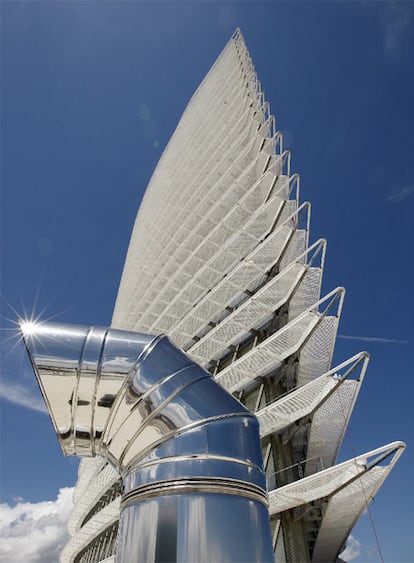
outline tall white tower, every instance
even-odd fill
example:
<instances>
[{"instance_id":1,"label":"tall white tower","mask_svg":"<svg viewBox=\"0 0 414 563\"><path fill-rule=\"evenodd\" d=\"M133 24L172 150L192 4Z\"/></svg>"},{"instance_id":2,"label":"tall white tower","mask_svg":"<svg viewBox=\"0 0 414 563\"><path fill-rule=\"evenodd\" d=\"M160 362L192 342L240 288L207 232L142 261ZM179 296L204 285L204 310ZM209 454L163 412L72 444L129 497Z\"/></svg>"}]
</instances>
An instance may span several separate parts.
<instances>
[{"instance_id":1,"label":"tall white tower","mask_svg":"<svg viewBox=\"0 0 414 563\"><path fill-rule=\"evenodd\" d=\"M259 417L275 551L277 562L337 562L350 531L404 450L404 444L398 441L335 466L335 461L367 367L368 355L362 352L332 369L331 361L345 290L340 287L321 297L320 290L325 258L325 240L309 243L310 205L299 201L299 176L291 172L290 153L283 150L282 138L258 80L241 32L237 30L191 99L151 179L133 229L112 322L114 328L157 334L163 333L215 376L216 380ZM70 524L71 540L62 552L62 561L81 563L111 560L115 551L121 486L118 473L100 458L81 462Z\"/></svg>"}]
</instances>

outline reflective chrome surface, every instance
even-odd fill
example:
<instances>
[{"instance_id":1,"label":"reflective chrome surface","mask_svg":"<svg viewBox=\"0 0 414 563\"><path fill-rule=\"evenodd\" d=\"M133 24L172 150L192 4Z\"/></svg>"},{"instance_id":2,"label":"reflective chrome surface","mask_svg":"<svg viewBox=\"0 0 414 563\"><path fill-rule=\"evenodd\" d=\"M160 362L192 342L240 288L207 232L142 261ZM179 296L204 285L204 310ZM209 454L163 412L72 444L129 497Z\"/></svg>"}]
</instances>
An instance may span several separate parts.
<instances>
[{"instance_id":1,"label":"reflective chrome surface","mask_svg":"<svg viewBox=\"0 0 414 563\"><path fill-rule=\"evenodd\" d=\"M139 357L154 339L152 336L109 329L47 323L39 323L30 327L30 331L25 330L25 324L21 327L23 338L64 454L69 455L91 456L101 452L102 443L101 438L114 402L122 385L135 365Z\"/></svg>"},{"instance_id":2,"label":"reflective chrome surface","mask_svg":"<svg viewBox=\"0 0 414 563\"><path fill-rule=\"evenodd\" d=\"M223 494L184 494L162 497L145 501L124 509L122 513L120 532L121 541L119 547L118 560L133 563L167 562L192 563L234 563L273 562L273 556L271 548L270 534L263 533L269 528L267 510L263 504L237 497Z\"/></svg>"},{"instance_id":3,"label":"reflective chrome surface","mask_svg":"<svg viewBox=\"0 0 414 563\"><path fill-rule=\"evenodd\" d=\"M109 329L40 324L27 331L22 327L23 337L64 453L84 456L105 455L124 476L117 561L132 563L169 561L192 562L273 562L272 544L268 517L267 496L257 420L204 370L162 336L158 337Z\"/></svg>"}]
</instances>

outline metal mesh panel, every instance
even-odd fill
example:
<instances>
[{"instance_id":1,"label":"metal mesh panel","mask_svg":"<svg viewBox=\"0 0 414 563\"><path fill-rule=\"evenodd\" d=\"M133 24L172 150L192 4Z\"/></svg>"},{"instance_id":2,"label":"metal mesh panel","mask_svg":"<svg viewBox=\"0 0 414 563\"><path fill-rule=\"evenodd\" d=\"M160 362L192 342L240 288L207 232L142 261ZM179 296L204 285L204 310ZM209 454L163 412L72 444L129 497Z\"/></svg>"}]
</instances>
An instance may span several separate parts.
<instances>
[{"instance_id":1,"label":"metal mesh panel","mask_svg":"<svg viewBox=\"0 0 414 563\"><path fill-rule=\"evenodd\" d=\"M174 342L178 344L182 343L181 334L183 333L195 335L200 328L209 322L214 320L215 316L239 298L246 289L253 289L263 279L264 271L253 264L248 262L243 262L236 268L203 298L171 332L170 335Z\"/></svg>"},{"instance_id":2,"label":"metal mesh panel","mask_svg":"<svg viewBox=\"0 0 414 563\"><path fill-rule=\"evenodd\" d=\"M308 232L303 229L298 229L293 232L292 239L283 256L280 263L280 267L284 268L299 256L305 252L307 243ZM291 226L294 228L294 225Z\"/></svg>"},{"instance_id":3,"label":"metal mesh panel","mask_svg":"<svg viewBox=\"0 0 414 563\"><path fill-rule=\"evenodd\" d=\"M305 475L311 474L318 470L320 465L325 468L334 464L340 446L351 415L353 406L361 384L355 380L349 380L342 383L338 388L316 412L313 417L308 439L307 456L308 460L305 467Z\"/></svg>"},{"instance_id":4,"label":"metal mesh panel","mask_svg":"<svg viewBox=\"0 0 414 563\"><path fill-rule=\"evenodd\" d=\"M321 321L301 351L299 368L298 370L297 385L300 386L312 380L316 377L329 370L334 346L339 318L326 315Z\"/></svg>"},{"instance_id":5,"label":"metal mesh panel","mask_svg":"<svg viewBox=\"0 0 414 563\"><path fill-rule=\"evenodd\" d=\"M77 487L75 490L77 494L74 500L74 507L71 513L68 524L68 529L72 535L79 529L84 518L97 501L102 495L104 491L111 488L120 478L119 474L105 461L103 466L99 471L95 471L87 481L83 487L79 487L82 491L81 496Z\"/></svg>"},{"instance_id":6,"label":"metal mesh panel","mask_svg":"<svg viewBox=\"0 0 414 563\"><path fill-rule=\"evenodd\" d=\"M330 376L322 376L305 387L297 389L285 397L262 409L256 413L259 420L261 436L265 436L273 432L277 432L312 412L328 393L338 385L337 381Z\"/></svg>"},{"instance_id":7,"label":"metal mesh panel","mask_svg":"<svg viewBox=\"0 0 414 563\"><path fill-rule=\"evenodd\" d=\"M199 267L199 273L195 275L194 284L190 286L189 290L182 291L190 307L202 296L203 292L196 292L196 285L204 287L204 293L219 282L220 279L227 273L258 244L259 240L269 231L274 221L274 216L277 210L281 208L283 202L276 197L265 205L264 209L254 214L252 219L245 225L246 232L241 232L230 238L226 245L219 250L216 248L211 248L211 253L217 250L217 255L204 266L200 260ZM185 315L186 310L181 301L181 306L174 309L176 315ZM166 330L171 327L164 324L155 323L152 329Z\"/></svg>"},{"instance_id":8,"label":"metal mesh panel","mask_svg":"<svg viewBox=\"0 0 414 563\"><path fill-rule=\"evenodd\" d=\"M259 157L256 161L248 151L232 163L227 163L224 169L218 173L215 182L210 188L211 204L206 205L203 199L190 209L185 218L185 227L178 223L175 229L187 229L187 235L180 244L186 244L186 249L191 251L202 242L201 233L206 234L206 222L217 224L226 213L261 174L265 162ZM181 264L177 254L181 248L177 246L175 231L172 231L170 237L161 253L156 259L154 265L156 275L161 275L172 266L176 270ZM250 151L258 151L253 141L250 147ZM230 184L234 184L231 192L226 192L226 187ZM211 172L207 179L202 180L206 183L211 176ZM245 220L249 219L246 215Z\"/></svg>"},{"instance_id":9,"label":"metal mesh panel","mask_svg":"<svg viewBox=\"0 0 414 563\"><path fill-rule=\"evenodd\" d=\"M310 268L307 272L305 277L296 291L289 304L289 320L291 320L298 316L313 305L313 304L319 300L320 296L320 291L322 276L322 270L319 268Z\"/></svg>"},{"instance_id":10,"label":"metal mesh panel","mask_svg":"<svg viewBox=\"0 0 414 563\"><path fill-rule=\"evenodd\" d=\"M319 319L317 314L312 312L308 312L276 333L224 370L217 376L217 380L230 392L234 392L241 389L250 383L254 378L265 374L271 369L275 368L287 357L300 348L302 342L312 330Z\"/></svg>"},{"instance_id":11,"label":"metal mesh panel","mask_svg":"<svg viewBox=\"0 0 414 563\"><path fill-rule=\"evenodd\" d=\"M366 509L367 504L375 495L379 487L389 471L388 467L375 467L362 476L356 481L350 484L331 498L326 509L313 552L312 563L325 563L332 560L333 556L337 555L361 513Z\"/></svg>"},{"instance_id":12,"label":"metal mesh panel","mask_svg":"<svg viewBox=\"0 0 414 563\"><path fill-rule=\"evenodd\" d=\"M273 236L269 236L264 242L250 257L250 261L264 270L268 269L271 264L278 261L292 234L292 230L287 226L283 226L277 230Z\"/></svg>"},{"instance_id":13,"label":"metal mesh panel","mask_svg":"<svg viewBox=\"0 0 414 563\"><path fill-rule=\"evenodd\" d=\"M208 362L230 345L235 344L248 334L250 329L258 328L271 318L274 311L282 305L289 297L300 277L304 272L304 267L297 264L293 265L278 276L270 280L265 286L220 323L216 328L212 330L196 344L188 350L191 355L201 361Z\"/></svg>"},{"instance_id":14,"label":"metal mesh panel","mask_svg":"<svg viewBox=\"0 0 414 563\"><path fill-rule=\"evenodd\" d=\"M365 466L361 463L355 462L352 460L345 464L341 464L329 469L310 476L283 487L280 487L269 493L269 510L270 514L277 514L298 506L309 503L313 501L330 495L338 489L357 476L365 471Z\"/></svg>"},{"instance_id":15,"label":"metal mesh panel","mask_svg":"<svg viewBox=\"0 0 414 563\"><path fill-rule=\"evenodd\" d=\"M133 240L139 239L139 245L131 244L127 262L131 261L132 273L136 264L145 265L150 258L154 263L154 257L163 255L170 257L166 249L177 245L176 240L188 240L191 230L191 214L194 218L194 226L203 218L208 205L200 201L200 193L206 193L205 201L217 202L217 198L209 194L213 185L234 165L234 173L229 173L229 179L245 172L246 165L250 164L253 155L246 153L243 160L240 155L250 141L252 151L258 151L258 144L253 139L258 126L263 120L260 107L247 89L239 88L245 79L239 65L238 57L231 42L225 53L218 61L192 99L154 174L142 205L146 213L140 213L135 226ZM116 314L121 314L123 298L130 301L129 293L131 289L136 297L143 295L160 270L158 261L153 268L143 269L145 273L140 277L134 276L134 283L127 279L127 270L123 278L123 288L118 298L120 305ZM199 217L193 213L195 197L200 207ZM174 184L182 186L179 193L171 189ZM201 231L203 237L210 226L203 225ZM161 209L158 204L160 193L164 204ZM191 129L192 144L188 146L188 136ZM186 230L186 236L182 238L182 232L176 233L180 229ZM138 303L137 312L144 310ZM172 243L172 234L178 234ZM228 101L227 108L223 101ZM191 182L185 179L191 177Z\"/></svg>"},{"instance_id":16,"label":"metal mesh panel","mask_svg":"<svg viewBox=\"0 0 414 563\"><path fill-rule=\"evenodd\" d=\"M111 524L116 522L119 518L120 498L120 496L91 518L85 525L74 534L61 553L60 558L60 563L72 563L76 554L84 549Z\"/></svg>"},{"instance_id":17,"label":"metal mesh panel","mask_svg":"<svg viewBox=\"0 0 414 563\"><path fill-rule=\"evenodd\" d=\"M291 323L281 330L273 337L271 337L267 343L267 348L272 351L272 353L285 357L300 348L302 342L312 330L319 318L317 314L313 312L309 312L299 319Z\"/></svg>"},{"instance_id":18,"label":"metal mesh panel","mask_svg":"<svg viewBox=\"0 0 414 563\"><path fill-rule=\"evenodd\" d=\"M97 457L92 459L82 459L79 465L78 476L78 481L73 496L73 500L75 504L82 498L90 483L90 481L94 479L96 475L100 473L107 463L107 461L101 457Z\"/></svg>"}]
</instances>

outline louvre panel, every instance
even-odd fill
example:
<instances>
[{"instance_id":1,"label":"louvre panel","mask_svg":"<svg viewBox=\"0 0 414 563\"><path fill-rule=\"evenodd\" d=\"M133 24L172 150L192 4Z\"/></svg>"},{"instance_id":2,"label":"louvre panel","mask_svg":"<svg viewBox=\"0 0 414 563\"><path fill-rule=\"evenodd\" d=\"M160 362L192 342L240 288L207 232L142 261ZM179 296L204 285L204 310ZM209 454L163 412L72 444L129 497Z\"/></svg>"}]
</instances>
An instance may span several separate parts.
<instances>
[{"instance_id":1,"label":"louvre panel","mask_svg":"<svg viewBox=\"0 0 414 563\"><path fill-rule=\"evenodd\" d=\"M287 426L308 415L312 412L327 395L331 391L339 384L332 376L324 375L304 387L299 388L268 406L258 411L257 415L260 425L260 435L264 436L281 430Z\"/></svg>"},{"instance_id":2,"label":"louvre panel","mask_svg":"<svg viewBox=\"0 0 414 563\"><path fill-rule=\"evenodd\" d=\"M299 228L298 230L293 231L292 239L283 256L280 262L280 268L284 268L288 265L299 256L303 254L306 250L307 246L307 242L308 232Z\"/></svg>"},{"instance_id":3,"label":"louvre panel","mask_svg":"<svg viewBox=\"0 0 414 563\"><path fill-rule=\"evenodd\" d=\"M277 226L281 225L284 222L286 222L288 226L295 230L299 226L295 222L295 214L298 209L298 205L296 199L290 199L286 201L286 204L281 213L278 219ZM288 221L289 217L291 219Z\"/></svg>"},{"instance_id":4,"label":"louvre panel","mask_svg":"<svg viewBox=\"0 0 414 563\"><path fill-rule=\"evenodd\" d=\"M221 246L234 234L235 230L228 224L221 223L216 230L212 231L210 239L212 243L216 245Z\"/></svg>"},{"instance_id":5,"label":"louvre panel","mask_svg":"<svg viewBox=\"0 0 414 563\"><path fill-rule=\"evenodd\" d=\"M293 231L287 226L282 226L271 236L266 239L263 244L249 257L250 261L260 268L266 271L266 270L270 268L272 264L277 263L283 251L287 245L292 235Z\"/></svg>"},{"instance_id":6,"label":"louvre panel","mask_svg":"<svg viewBox=\"0 0 414 563\"><path fill-rule=\"evenodd\" d=\"M189 290L183 290L183 296L190 307L198 300L202 298L203 294L216 285L222 277L238 264L258 243L258 239L244 232L240 232L229 240L225 246L220 251L209 263L200 269L198 274L194 277L194 285L191 285ZM262 221L261 226L261 236L264 236L273 222L273 216L275 204L280 208L281 202L275 199L265 206L272 214L267 223ZM181 305L170 305L170 309L176 313L178 318L185 315L189 307L184 307L181 301ZM171 326L159 325L154 325L152 329L156 328L165 330ZM247 226L248 231L255 222L254 217ZM197 286L202 286L203 290L199 292L196 291ZM256 222L260 222L261 217L259 212ZM279 253L280 249L282 244L279 244ZM180 299L177 295L176 300Z\"/></svg>"},{"instance_id":7,"label":"louvre panel","mask_svg":"<svg viewBox=\"0 0 414 563\"><path fill-rule=\"evenodd\" d=\"M273 186L274 194L281 200L287 200L289 195L288 190L283 187L289 182L286 176L277 176L268 169L261 177L254 187L243 200L238 203L249 212L250 216L262 205L264 204L269 193Z\"/></svg>"},{"instance_id":8,"label":"louvre panel","mask_svg":"<svg viewBox=\"0 0 414 563\"><path fill-rule=\"evenodd\" d=\"M194 249L194 242L201 243L200 231L205 234L206 225L206 221L212 221L212 216L216 225L232 204L233 206L251 183L252 179L256 179L264 164L263 159L254 160L251 162L253 155L247 153L238 158L236 162L232 163L227 163L225 167L227 171L224 175L220 172L216 174L217 177L210 189L210 201L205 204L203 199L191 208L190 215L186 214L184 227L178 220L176 228L181 229L185 229L187 233L187 237L182 240L182 244L185 242L187 249ZM168 240L166 245L161 254L156 266L160 263L160 274L163 271L161 265L167 263L164 261L174 260L177 247L175 232L174 236ZM226 187L229 183L233 183L241 175L239 186L234 185L231 192L226 192ZM256 149L252 143L250 150L256 152ZM208 182L211 177L211 172L209 176L204 182ZM214 201L214 205L210 204Z\"/></svg>"},{"instance_id":9,"label":"louvre panel","mask_svg":"<svg viewBox=\"0 0 414 563\"><path fill-rule=\"evenodd\" d=\"M336 335L339 320L337 317L327 316L322 319L301 352L300 362L298 372L297 385L301 386L328 370L330 366Z\"/></svg>"},{"instance_id":10,"label":"louvre panel","mask_svg":"<svg viewBox=\"0 0 414 563\"><path fill-rule=\"evenodd\" d=\"M61 553L60 558L60 563L72 563L76 554L83 550L88 544L111 524L117 521L119 517L120 501L120 496L96 514L80 529L71 538Z\"/></svg>"},{"instance_id":11,"label":"louvre panel","mask_svg":"<svg viewBox=\"0 0 414 563\"><path fill-rule=\"evenodd\" d=\"M188 350L191 355L199 361L207 363L225 350L229 345L234 344L248 334L250 329L257 329L270 319L274 311L284 303L296 286L300 278L305 272L304 267L294 263L287 269L267 284L257 293L244 303L196 344ZM210 340L215 341L210 344Z\"/></svg>"},{"instance_id":12,"label":"louvre panel","mask_svg":"<svg viewBox=\"0 0 414 563\"><path fill-rule=\"evenodd\" d=\"M313 417L308 440L307 455L308 460L305 467L305 475L309 475L315 472L321 467L326 468L333 465L342 442L343 436L349 421L356 398L361 384L353 379L342 383L338 388L316 412Z\"/></svg>"},{"instance_id":13,"label":"louvre panel","mask_svg":"<svg viewBox=\"0 0 414 563\"><path fill-rule=\"evenodd\" d=\"M300 348L301 345L304 340L310 333L319 319L317 313L309 312L300 319L288 325L274 336L270 338L267 347L272 353L285 356Z\"/></svg>"},{"instance_id":14,"label":"louvre panel","mask_svg":"<svg viewBox=\"0 0 414 563\"><path fill-rule=\"evenodd\" d=\"M241 338L248 333L248 329L236 320L232 319L232 322L226 322L227 319L221 323L218 328L210 332L200 341L199 345L194 347L196 353L201 354L204 360L207 361L213 357L202 353L203 346L208 345L209 340L213 340L217 343L218 349L216 353L224 350L235 341L238 340L234 337L240 336ZM193 352L193 348L188 351L191 355Z\"/></svg>"},{"instance_id":15,"label":"louvre panel","mask_svg":"<svg viewBox=\"0 0 414 563\"><path fill-rule=\"evenodd\" d=\"M230 305L246 290L254 291L263 279L264 273L273 264L277 261L283 246L289 242L290 229L283 227L266 239L252 254L248 256L247 261L240 264L219 284L209 292L209 294L189 314L189 318L195 316L205 319L206 324L212 320L214 315L225 308ZM178 331L190 332L186 327L187 319L185 319L170 333L175 343L180 343ZM281 241L276 240L283 234L285 239ZM275 248L279 249L278 253L274 252ZM261 266L257 266L257 262L261 262Z\"/></svg>"},{"instance_id":16,"label":"louvre panel","mask_svg":"<svg viewBox=\"0 0 414 563\"><path fill-rule=\"evenodd\" d=\"M118 472L105 462L107 461L103 459L99 465L99 471L95 471L90 479L86 483L86 487L81 495L74 499L75 503L68 522L68 527L69 531L72 535L76 533L85 517L91 509L102 496L104 492L110 488L119 481L120 477Z\"/></svg>"},{"instance_id":17,"label":"louvre panel","mask_svg":"<svg viewBox=\"0 0 414 563\"><path fill-rule=\"evenodd\" d=\"M308 274L304 266L303 266L298 263L294 263L284 270L263 288L263 289L254 296L267 308L274 311L279 308L282 304L286 302L300 282L301 285Z\"/></svg>"},{"instance_id":18,"label":"louvre panel","mask_svg":"<svg viewBox=\"0 0 414 563\"><path fill-rule=\"evenodd\" d=\"M372 499L375 495L383 481L391 470L387 467L374 467L357 480L335 494L329 501L317 538L313 552L312 563L326 563L332 561L333 555L338 555L350 532L359 517L366 509L367 503L367 499Z\"/></svg>"},{"instance_id":19,"label":"louvre panel","mask_svg":"<svg viewBox=\"0 0 414 563\"><path fill-rule=\"evenodd\" d=\"M107 462L103 458L97 457L93 459L83 459L80 461L78 473L78 480L77 485L74 491L73 498L74 503L77 503L82 498L90 483L101 471L105 466Z\"/></svg>"},{"instance_id":20,"label":"louvre panel","mask_svg":"<svg viewBox=\"0 0 414 563\"><path fill-rule=\"evenodd\" d=\"M272 311L268 307L260 302L260 297L256 297L251 299L247 302L248 306L237 309L232 320L236 324L247 329L252 328L256 324L255 319L265 319L269 318L269 314L271 317Z\"/></svg>"},{"instance_id":21,"label":"louvre panel","mask_svg":"<svg viewBox=\"0 0 414 563\"><path fill-rule=\"evenodd\" d=\"M352 460L350 462L336 466L327 470L320 472L270 492L269 497L269 512L272 514L277 514L298 506L303 505L332 494L338 489L359 475L364 473L365 469L363 464L354 463Z\"/></svg>"},{"instance_id":22,"label":"louvre panel","mask_svg":"<svg viewBox=\"0 0 414 563\"><path fill-rule=\"evenodd\" d=\"M222 372L218 374L217 379L220 384L232 393L244 388L252 382L257 376L266 371L266 368L276 367L281 362L274 355L265 349L261 348L256 348L254 354L247 355L240 360L236 362Z\"/></svg>"},{"instance_id":23,"label":"louvre panel","mask_svg":"<svg viewBox=\"0 0 414 563\"><path fill-rule=\"evenodd\" d=\"M186 350L189 356L197 362L202 365L208 363L207 357L212 359L217 356L222 346L222 342L212 338L207 340L199 347L193 351L190 347L189 350L186 346Z\"/></svg>"},{"instance_id":24,"label":"louvre panel","mask_svg":"<svg viewBox=\"0 0 414 563\"><path fill-rule=\"evenodd\" d=\"M250 383L255 377L262 376L278 366L283 360L299 350L304 342L308 339L314 329L318 329L323 319L316 312L308 311L287 325L218 374L217 379L228 391L233 392L241 389ZM317 357L313 363L310 359L311 354L308 349L308 354L304 358L305 367L301 370L303 350L300 356L299 369L298 386L305 384L303 373L315 373L324 362ZM319 332L319 339L324 339L325 331L331 333L325 323L324 330ZM328 355L324 349L325 364L330 364L330 358L331 350L328 350ZM318 376L329 370L327 368L319 371ZM320 340L312 340L320 346ZM313 345L310 350L314 350Z\"/></svg>"},{"instance_id":25,"label":"louvre panel","mask_svg":"<svg viewBox=\"0 0 414 563\"><path fill-rule=\"evenodd\" d=\"M311 307L313 303L317 302L320 297L320 292L322 277L322 270L319 268L311 268L307 271L306 275L291 299L289 305L289 320L292 320L297 317L307 309Z\"/></svg>"},{"instance_id":26,"label":"louvre panel","mask_svg":"<svg viewBox=\"0 0 414 563\"><path fill-rule=\"evenodd\" d=\"M259 283L257 280L262 278L265 273L265 270L257 267L253 261L248 257L246 261L243 262L229 274L228 279L223 281L220 287L214 288L213 287L212 292L217 292L218 295L224 295L218 299L221 302L226 302L229 298L227 291L223 289L228 281L239 290L244 291L244 290L254 288L255 284Z\"/></svg>"}]
</instances>

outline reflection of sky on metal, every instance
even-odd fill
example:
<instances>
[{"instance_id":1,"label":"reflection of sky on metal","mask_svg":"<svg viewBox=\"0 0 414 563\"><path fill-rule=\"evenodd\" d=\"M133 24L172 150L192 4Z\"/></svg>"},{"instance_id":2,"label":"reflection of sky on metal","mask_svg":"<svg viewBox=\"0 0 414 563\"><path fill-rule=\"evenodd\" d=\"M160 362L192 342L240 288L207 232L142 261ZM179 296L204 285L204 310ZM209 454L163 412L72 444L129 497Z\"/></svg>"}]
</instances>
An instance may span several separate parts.
<instances>
[{"instance_id":1,"label":"reflection of sky on metal","mask_svg":"<svg viewBox=\"0 0 414 563\"><path fill-rule=\"evenodd\" d=\"M348 289L340 329L344 335L367 335L378 339L367 343L372 354L371 365L351 423L352 447L346 439L342 460L373 447L378 436L411 440L413 417L408 398L412 395L411 346L392 346L380 338L413 342L411 293L412 263L413 169L411 155L413 124L412 102L413 8L409 3L313 5L305 11L301 3L244 3L230 4L127 4L100 9L93 3L44 4L10 3L3 5L3 64L2 177L2 293L21 315L32 308L41 281L35 314L48 307L42 318L65 311L58 320L105 325L109 322L130 232L143 189L185 105L193 91L237 25L241 27L281 130L290 129L286 147L293 150L293 169L302 175L301 197L312 201L312 235L328 237L324 292L341 283ZM63 461L46 417L11 405L12 393L0 393L11 400L2 402L1 414L9 430L2 435L4 459L2 496L10 503L15 495L34 500L56 497L59 487L75 482L76 462ZM407 541L411 517L403 500L412 484L409 449L375 501L373 512L386 560L405 560L412 556ZM35 383L23 374L21 346L8 356L3 345L2 385L18 390L17 384L31 387L26 404L35 404ZM362 543L361 554L374 542L368 519L363 517L354 535ZM359 350L358 341L339 339L336 349L336 364ZM138 109L145 103L158 127L156 133L143 129ZM24 468L29 465L40 477L35 489ZM390 519L388 508L399 503L400 519ZM5 304L1 315L16 318ZM55 470L51 478L46 470L52 465Z\"/></svg>"}]
</instances>

